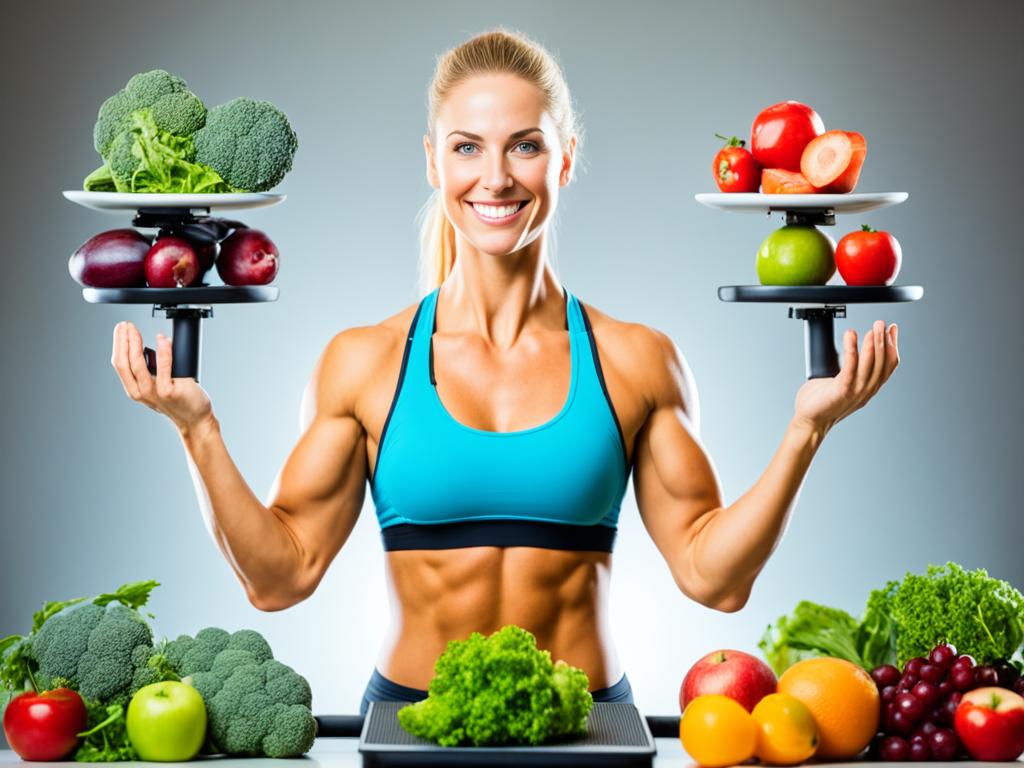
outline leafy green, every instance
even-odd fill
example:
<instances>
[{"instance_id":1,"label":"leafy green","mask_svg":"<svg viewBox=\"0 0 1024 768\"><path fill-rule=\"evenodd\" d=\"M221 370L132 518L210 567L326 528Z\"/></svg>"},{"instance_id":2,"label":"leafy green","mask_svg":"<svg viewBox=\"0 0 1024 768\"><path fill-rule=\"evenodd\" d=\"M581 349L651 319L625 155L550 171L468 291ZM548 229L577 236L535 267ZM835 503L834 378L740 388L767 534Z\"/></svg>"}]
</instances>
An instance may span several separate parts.
<instances>
[{"instance_id":1,"label":"leafy green","mask_svg":"<svg viewBox=\"0 0 1024 768\"><path fill-rule=\"evenodd\" d=\"M81 762L110 762L136 760L138 756L131 743L126 732L125 709L121 704L105 705L98 701L85 700L87 712L87 730L76 735L84 739L74 755L74 760Z\"/></svg>"},{"instance_id":2,"label":"leafy green","mask_svg":"<svg viewBox=\"0 0 1024 768\"><path fill-rule=\"evenodd\" d=\"M949 642L962 654L970 654L980 665L1009 658L1019 650L1024 639L1024 595L1007 582L989 576L983 568L970 571L949 561L945 566L929 565L925 574L907 573L902 581L889 581L883 588L872 591L859 623L841 610L804 601L798 604L792 615L780 617L775 626L769 626L759 645L777 675L800 659L816 656L834 656L852 661L869 670L884 664L902 665L914 656L925 656L940 642Z\"/></svg>"},{"instance_id":3,"label":"leafy green","mask_svg":"<svg viewBox=\"0 0 1024 768\"><path fill-rule=\"evenodd\" d=\"M859 665L864 665L856 643L857 620L843 610L813 603L809 601L801 601L796 607L792 615L780 617L775 626L769 625L758 646L774 671L779 674L797 661L818 656L830 656L845 659Z\"/></svg>"},{"instance_id":4,"label":"leafy green","mask_svg":"<svg viewBox=\"0 0 1024 768\"><path fill-rule=\"evenodd\" d=\"M593 705L586 673L561 661L552 663L550 651L537 649L535 635L515 625L509 625L487 637L476 631L466 640L450 641L436 663L427 699L398 709L398 720L406 731L444 746L526 743L536 745L555 738L585 734L588 715Z\"/></svg>"}]
</instances>

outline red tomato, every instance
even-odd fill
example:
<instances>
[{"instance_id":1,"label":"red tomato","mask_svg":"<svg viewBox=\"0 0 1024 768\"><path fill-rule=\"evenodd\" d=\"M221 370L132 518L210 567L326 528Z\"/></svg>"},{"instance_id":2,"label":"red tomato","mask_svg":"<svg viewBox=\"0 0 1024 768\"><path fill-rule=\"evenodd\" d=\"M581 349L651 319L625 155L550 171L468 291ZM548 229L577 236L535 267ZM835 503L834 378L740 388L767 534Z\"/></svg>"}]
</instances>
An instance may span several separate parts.
<instances>
[{"instance_id":1,"label":"red tomato","mask_svg":"<svg viewBox=\"0 0 1024 768\"><path fill-rule=\"evenodd\" d=\"M803 150L810 141L824 132L824 122L811 107L795 101L786 101L768 107L760 112L753 122L751 134L751 149L754 157L763 168L776 168L796 172L801 170L800 163Z\"/></svg>"},{"instance_id":2,"label":"red tomato","mask_svg":"<svg viewBox=\"0 0 1024 768\"><path fill-rule=\"evenodd\" d=\"M713 171L716 183L722 192L757 192L760 181L760 167L749 150L745 149L745 142L734 136L730 138L715 134L719 138L727 140L727 144L715 155L713 166Z\"/></svg>"},{"instance_id":3,"label":"red tomato","mask_svg":"<svg viewBox=\"0 0 1024 768\"><path fill-rule=\"evenodd\" d=\"M79 743L78 734L86 729L87 715L85 704L77 692L67 688L58 688L38 694L32 690L18 695L9 702L3 716L3 727L6 738L12 750L25 760L34 761L55 761L63 759L75 751Z\"/></svg>"},{"instance_id":4,"label":"red tomato","mask_svg":"<svg viewBox=\"0 0 1024 768\"><path fill-rule=\"evenodd\" d=\"M862 230L846 234L836 246L835 259L837 268L846 285L890 285L895 279L901 266L902 254L899 242L889 233L875 230L866 225L862 225Z\"/></svg>"}]
</instances>

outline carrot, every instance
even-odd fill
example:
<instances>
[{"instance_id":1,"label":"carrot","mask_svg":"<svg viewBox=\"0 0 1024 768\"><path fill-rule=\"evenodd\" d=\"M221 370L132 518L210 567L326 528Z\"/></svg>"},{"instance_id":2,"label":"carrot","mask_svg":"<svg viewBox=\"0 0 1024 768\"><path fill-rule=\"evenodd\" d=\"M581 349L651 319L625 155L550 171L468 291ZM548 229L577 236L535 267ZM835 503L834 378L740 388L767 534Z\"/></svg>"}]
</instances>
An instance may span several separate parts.
<instances>
[{"instance_id":1,"label":"carrot","mask_svg":"<svg viewBox=\"0 0 1024 768\"><path fill-rule=\"evenodd\" d=\"M761 183L761 191L765 194L793 194L814 193L815 189L805 177L800 173L778 168L766 168L762 170Z\"/></svg>"},{"instance_id":2,"label":"carrot","mask_svg":"<svg viewBox=\"0 0 1024 768\"><path fill-rule=\"evenodd\" d=\"M851 193L857 184L866 155L866 141L862 134L855 132L846 132L852 143L852 156L846 170L827 187L824 191L830 193Z\"/></svg>"}]
</instances>

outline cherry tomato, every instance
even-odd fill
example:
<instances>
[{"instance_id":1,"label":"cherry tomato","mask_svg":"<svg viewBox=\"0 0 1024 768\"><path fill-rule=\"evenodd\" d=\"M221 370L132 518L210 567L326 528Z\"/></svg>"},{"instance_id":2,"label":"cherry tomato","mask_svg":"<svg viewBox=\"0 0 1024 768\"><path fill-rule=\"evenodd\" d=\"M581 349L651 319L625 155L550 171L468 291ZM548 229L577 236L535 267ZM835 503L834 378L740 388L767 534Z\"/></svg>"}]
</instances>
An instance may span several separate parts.
<instances>
[{"instance_id":1,"label":"cherry tomato","mask_svg":"<svg viewBox=\"0 0 1024 768\"><path fill-rule=\"evenodd\" d=\"M750 151L745 148L745 141L734 136L727 139L723 135L715 134L718 138L726 140L727 144L716 154L713 164L713 171L716 183L722 192L757 192L760 181L760 166L754 158Z\"/></svg>"},{"instance_id":2,"label":"cherry tomato","mask_svg":"<svg viewBox=\"0 0 1024 768\"><path fill-rule=\"evenodd\" d=\"M824 132L824 124L820 116L809 106L792 100L770 106L761 111L754 120L751 133L751 150L754 157L763 168L776 168L799 173L802 153L807 144L813 139Z\"/></svg>"},{"instance_id":3,"label":"cherry tomato","mask_svg":"<svg viewBox=\"0 0 1024 768\"><path fill-rule=\"evenodd\" d=\"M836 267L847 285L889 285L893 283L900 269L902 258L900 243L890 234L883 231L877 231L866 225L862 225L862 229L846 234L837 244L835 254Z\"/></svg>"}]
</instances>

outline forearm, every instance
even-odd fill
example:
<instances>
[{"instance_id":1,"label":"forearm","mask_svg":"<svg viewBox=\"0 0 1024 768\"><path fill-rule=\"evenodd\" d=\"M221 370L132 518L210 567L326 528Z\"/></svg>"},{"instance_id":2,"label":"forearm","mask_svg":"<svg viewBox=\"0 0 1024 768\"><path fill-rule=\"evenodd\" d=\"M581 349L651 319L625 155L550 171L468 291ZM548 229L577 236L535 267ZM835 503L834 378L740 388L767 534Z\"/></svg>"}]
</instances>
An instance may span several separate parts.
<instances>
[{"instance_id":1,"label":"forearm","mask_svg":"<svg viewBox=\"0 0 1024 768\"><path fill-rule=\"evenodd\" d=\"M179 430L200 508L206 527L242 583L251 601L272 601L274 597L288 592L290 583L286 576L300 573L300 552L285 523L271 510L266 508L249 487L231 458L221 435L218 421L211 415L210 420L191 430Z\"/></svg>"},{"instance_id":2,"label":"forearm","mask_svg":"<svg viewBox=\"0 0 1024 768\"><path fill-rule=\"evenodd\" d=\"M758 573L780 541L811 462L827 430L794 420L788 426L781 444L763 473L751 488L731 505L710 512L691 542L690 561L710 602L731 611L743 606Z\"/></svg>"}]
</instances>

